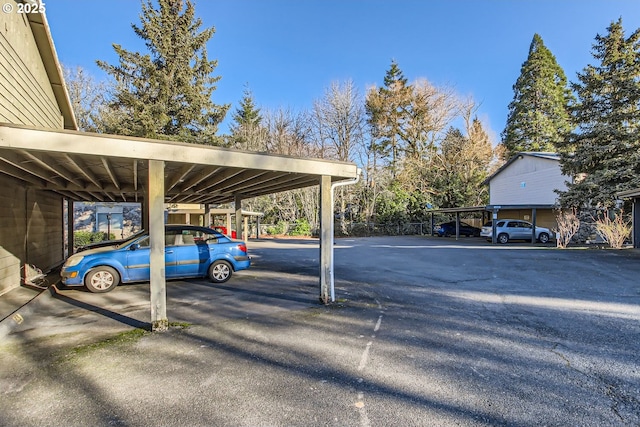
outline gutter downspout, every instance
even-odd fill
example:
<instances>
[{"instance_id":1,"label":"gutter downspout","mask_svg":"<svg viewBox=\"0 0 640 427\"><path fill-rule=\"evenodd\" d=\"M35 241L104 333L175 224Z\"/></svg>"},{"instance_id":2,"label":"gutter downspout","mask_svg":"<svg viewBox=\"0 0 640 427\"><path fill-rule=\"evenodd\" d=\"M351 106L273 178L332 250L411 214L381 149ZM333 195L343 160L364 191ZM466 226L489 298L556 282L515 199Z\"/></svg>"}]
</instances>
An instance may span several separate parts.
<instances>
[{"instance_id":1,"label":"gutter downspout","mask_svg":"<svg viewBox=\"0 0 640 427\"><path fill-rule=\"evenodd\" d=\"M330 298L331 302L335 302L334 277L334 216L332 212L332 220L330 224L330 255ZM359 182L362 171L360 168L358 168L356 177L352 180L336 182L331 184L330 201L332 211L333 213L334 199L334 189L341 186L351 185L355 184Z\"/></svg>"}]
</instances>

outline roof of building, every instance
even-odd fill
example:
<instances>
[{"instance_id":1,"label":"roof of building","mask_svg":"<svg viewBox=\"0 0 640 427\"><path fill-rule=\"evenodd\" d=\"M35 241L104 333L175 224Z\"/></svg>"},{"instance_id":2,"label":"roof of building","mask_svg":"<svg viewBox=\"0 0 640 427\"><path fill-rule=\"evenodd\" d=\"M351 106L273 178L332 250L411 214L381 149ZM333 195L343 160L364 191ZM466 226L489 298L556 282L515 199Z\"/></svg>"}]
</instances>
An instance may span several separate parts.
<instances>
[{"instance_id":1,"label":"roof of building","mask_svg":"<svg viewBox=\"0 0 640 427\"><path fill-rule=\"evenodd\" d=\"M41 13L31 13L27 15L30 27L55 97L62 116L64 129L73 130L78 129L76 120L63 76L62 68L59 62L47 20L45 14Z\"/></svg>"}]
</instances>

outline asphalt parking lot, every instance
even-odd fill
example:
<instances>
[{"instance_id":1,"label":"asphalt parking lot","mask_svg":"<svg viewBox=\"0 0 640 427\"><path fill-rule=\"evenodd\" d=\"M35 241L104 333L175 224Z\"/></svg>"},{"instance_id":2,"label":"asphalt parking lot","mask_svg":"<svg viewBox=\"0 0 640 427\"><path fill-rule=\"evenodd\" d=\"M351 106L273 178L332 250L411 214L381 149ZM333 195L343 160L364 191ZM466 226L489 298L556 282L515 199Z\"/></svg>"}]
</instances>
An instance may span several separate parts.
<instances>
[{"instance_id":1,"label":"asphalt parking lot","mask_svg":"<svg viewBox=\"0 0 640 427\"><path fill-rule=\"evenodd\" d=\"M336 240L336 303L324 307L318 303L318 245L316 240L266 240L249 242L255 265L221 286L204 280L176 281L168 283L168 317L173 326L167 333L144 333L150 318L148 284L125 285L105 295L65 289L37 299L22 309L22 322L0 341L0 392L3 398L0 425L81 425L358 426L473 426L496 425L531 426L640 426L640 253L630 250L558 250L549 246L520 244L494 245L472 238L377 237Z\"/></svg>"}]
</instances>

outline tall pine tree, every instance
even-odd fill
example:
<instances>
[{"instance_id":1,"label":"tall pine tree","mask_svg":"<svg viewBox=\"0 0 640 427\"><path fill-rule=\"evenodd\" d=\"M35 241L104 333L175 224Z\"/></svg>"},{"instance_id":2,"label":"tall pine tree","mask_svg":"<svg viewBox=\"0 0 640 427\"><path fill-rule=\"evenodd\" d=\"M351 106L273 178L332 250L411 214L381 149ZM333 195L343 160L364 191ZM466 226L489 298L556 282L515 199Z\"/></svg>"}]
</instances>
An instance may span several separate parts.
<instances>
[{"instance_id":1,"label":"tall pine tree","mask_svg":"<svg viewBox=\"0 0 640 427\"><path fill-rule=\"evenodd\" d=\"M569 104L573 100L564 72L549 49L545 47L542 38L536 33L531 43L527 60L522 64L521 73L513 87L514 97L510 104L506 127L502 133L502 142L507 159L519 151L556 151L556 145L562 141L571 130L569 108Z\"/></svg>"},{"instance_id":2,"label":"tall pine tree","mask_svg":"<svg viewBox=\"0 0 640 427\"><path fill-rule=\"evenodd\" d=\"M566 192L560 193L560 201L564 206L587 207L609 207L614 206L617 192L640 187L640 28L626 39L621 19L607 27L608 33L603 36L597 35L591 53L600 64L587 66L578 76L579 82L572 85L578 100L572 111L577 128L571 134L560 151L563 172L575 179Z\"/></svg>"},{"instance_id":3,"label":"tall pine tree","mask_svg":"<svg viewBox=\"0 0 640 427\"><path fill-rule=\"evenodd\" d=\"M384 78L384 86L378 89L372 89L368 92L366 100L366 109L368 120L372 130L373 141L371 147L374 152L384 157L390 157L390 164L393 177L397 172L399 159L405 139L404 126L408 119L408 111L411 101L412 87L407 84L407 80L394 60Z\"/></svg>"},{"instance_id":4,"label":"tall pine tree","mask_svg":"<svg viewBox=\"0 0 640 427\"><path fill-rule=\"evenodd\" d=\"M149 53L131 52L114 43L114 49L120 58L118 65L111 65L99 60L98 65L115 78L116 87L111 106L121 114L116 128L108 130L115 133L133 136L168 139L207 144L217 143L216 132L230 105L217 105L212 102L211 96L220 77L211 76L218 62L208 60L206 46L216 30L212 27L200 31L201 20L195 17L195 9L190 0L157 0L159 8L155 9L152 0L142 3L141 26L131 24L134 31L145 43Z\"/></svg>"},{"instance_id":5,"label":"tall pine tree","mask_svg":"<svg viewBox=\"0 0 640 427\"><path fill-rule=\"evenodd\" d=\"M256 151L261 151L265 150L266 130L261 124L262 120L260 109L256 107L252 92L246 87L244 93L243 98L239 106L232 116L233 122L230 126L231 134L229 138L231 147L245 150Z\"/></svg>"}]
</instances>

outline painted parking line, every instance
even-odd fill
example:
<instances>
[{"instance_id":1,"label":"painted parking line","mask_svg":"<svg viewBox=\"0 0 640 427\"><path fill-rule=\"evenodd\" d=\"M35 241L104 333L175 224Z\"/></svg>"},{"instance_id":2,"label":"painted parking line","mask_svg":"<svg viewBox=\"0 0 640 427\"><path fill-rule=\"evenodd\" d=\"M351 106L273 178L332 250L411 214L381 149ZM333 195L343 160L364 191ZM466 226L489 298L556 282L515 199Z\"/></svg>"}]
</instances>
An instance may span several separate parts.
<instances>
[{"instance_id":1,"label":"painted parking line","mask_svg":"<svg viewBox=\"0 0 640 427\"><path fill-rule=\"evenodd\" d=\"M381 313L373 329L373 333L370 341L368 341L362 353L358 367L359 372L363 371L366 367L368 363L370 350L374 342L377 333L381 327L384 314L382 306L379 301L375 300ZM354 406L357 408L360 418L360 427L370 427L370 422L367 413L364 392L359 391L357 395L357 399ZM361 376L358 380L361 384L364 380Z\"/></svg>"}]
</instances>

